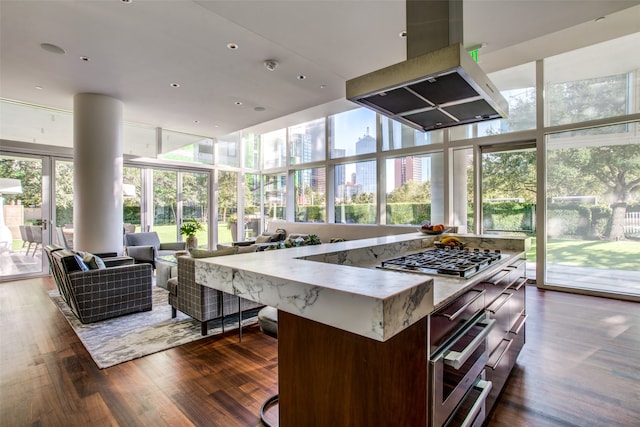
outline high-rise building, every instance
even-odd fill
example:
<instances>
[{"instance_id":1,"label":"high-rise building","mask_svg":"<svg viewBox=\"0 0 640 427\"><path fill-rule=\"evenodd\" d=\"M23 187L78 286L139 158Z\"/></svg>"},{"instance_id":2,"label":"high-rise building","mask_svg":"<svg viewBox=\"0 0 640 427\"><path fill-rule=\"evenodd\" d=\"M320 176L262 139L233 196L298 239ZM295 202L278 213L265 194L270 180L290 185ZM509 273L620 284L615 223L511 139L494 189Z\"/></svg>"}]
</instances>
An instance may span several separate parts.
<instances>
[{"instance_id":1,"label":"high-rise building","mask_svg":"<svg viewBox=\"0 0 640 427\"><path fill-rule=\"evenodd\" d=\"M377 189L376 180L377 182L375 162L358 162L356 165L356 177L355 182L360 188L362 193L376 193ZM367 133L356 142L356 154L370 153L376 151L376 139L369 135L368 128Z\"/></svg>"}]
</instances>

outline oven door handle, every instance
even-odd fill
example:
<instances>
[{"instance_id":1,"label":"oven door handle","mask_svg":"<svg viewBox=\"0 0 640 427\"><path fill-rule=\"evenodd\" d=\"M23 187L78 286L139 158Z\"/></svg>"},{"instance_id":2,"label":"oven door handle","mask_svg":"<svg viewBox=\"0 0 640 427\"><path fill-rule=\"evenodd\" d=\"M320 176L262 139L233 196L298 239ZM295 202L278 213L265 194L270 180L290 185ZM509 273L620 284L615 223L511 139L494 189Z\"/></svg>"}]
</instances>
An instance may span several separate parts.
<instances>
[{"instance_id":1,"label":"oven door handle","mask_svg":"<svg viewBox=\"0 0 640 427\"><path fill-rule=\"evenodd\" d=\"M477 324L484 324L485 326L481 332L460 352L449 350L444 356L444 363L447 365L452 367L457 370L460 369L469 358L483 342L492 329L495 325L497 319L486 319L478 322Z\"/></svg>"},{"instance_id":2,"label":"oven door handle","mask_svg":"<svg viewBox=\"0 0 640 427\"><path fill-rule=\"evenodd\" d=\"M440 313L436 314L446 318L451 321L455 320L459 316L467 310L472 304L486 293L486 290L479 290L473 289L469 292L477 292L477 295L475 296L455 312L451 314L444 313Z\"/></svg>"},{"instance_id":3,"label":"oven door handle","mask_svg":"<svg viewBox=\"0 0 640 427\"><path fill-rule=\"evenodd\" d=\"M488 395L492 388L492 382L484 380L479 380L475 386L483 390L476 400L470 410L468 414L463 421L460 426L463 427L469 427L473 425L476 418L482 409Z\"/></svg>"}]
</instances>

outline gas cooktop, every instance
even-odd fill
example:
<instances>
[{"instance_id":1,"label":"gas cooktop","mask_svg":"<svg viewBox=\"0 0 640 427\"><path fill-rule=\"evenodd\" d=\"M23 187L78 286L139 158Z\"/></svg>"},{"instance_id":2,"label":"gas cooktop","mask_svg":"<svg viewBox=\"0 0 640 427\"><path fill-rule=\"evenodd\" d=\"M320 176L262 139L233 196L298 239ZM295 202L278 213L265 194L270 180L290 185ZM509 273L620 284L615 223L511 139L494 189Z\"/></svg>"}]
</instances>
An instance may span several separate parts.
<instances>
[{"instance_id":1,"label":"gas cooktop","mask_svg":"<svg viewBox=\"0 0 640 427\"><path fill-rule=\"evenodd\" d=\"M444 275L462 278L469 278L501 259L502 255L499 250L492 251L488 249L484 250L452 247L446 247L442 248L435 248L424 251L386 260L381 263L377 268L421 274Z\"/></svg>"}]
</instances>

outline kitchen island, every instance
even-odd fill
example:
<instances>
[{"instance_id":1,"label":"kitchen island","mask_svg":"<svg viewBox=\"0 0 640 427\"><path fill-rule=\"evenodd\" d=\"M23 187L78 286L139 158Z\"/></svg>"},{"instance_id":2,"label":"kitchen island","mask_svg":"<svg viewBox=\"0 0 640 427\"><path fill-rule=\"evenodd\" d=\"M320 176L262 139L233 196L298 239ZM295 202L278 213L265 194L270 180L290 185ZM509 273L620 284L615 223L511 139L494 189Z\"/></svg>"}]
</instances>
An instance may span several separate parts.
<instances>
[{"instance_id":1,"label":"kitchen island","mask_svg":"<svg viewBox=\"0 0 640 427\"><path fill-rule=\"evenodd\" d=\"M436 237L415 233L401 235L197 260L196 282L251 300L277 307L279 311L278 333L280 416L280 426L315 425L380 425L427 426L429 422L429 320L431 314L444 307L522 254L527 249L528 238L466 235L460 237L475 247L489 247L503 251L503 259L482 273L468 279L422 275L376 269L383 260L431 247Z\"/></svg>"}]
</instances>

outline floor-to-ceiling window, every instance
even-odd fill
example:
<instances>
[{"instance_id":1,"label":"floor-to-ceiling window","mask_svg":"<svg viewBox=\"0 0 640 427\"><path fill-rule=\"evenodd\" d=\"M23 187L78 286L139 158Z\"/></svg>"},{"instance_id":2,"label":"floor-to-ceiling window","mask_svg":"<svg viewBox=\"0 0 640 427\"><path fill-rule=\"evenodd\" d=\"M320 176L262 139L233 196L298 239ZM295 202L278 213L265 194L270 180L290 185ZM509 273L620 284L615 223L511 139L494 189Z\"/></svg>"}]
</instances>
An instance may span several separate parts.
<instances>
[{"instance_id":1,"label":"floor-to-ceiling window","mask_svg":"<svg viewBox=\"0 0 640 427\"><path fill-rule=\"evenodd\" d=\"M188 220L196 220L202 224L203 229L197 232L195 236L197 240L198 247L202 247L207 248L209 243L208 236L208 228L210 224L209 217L209 202L208 198L209 178L209 173L203 173L189 172L181 171L181 177L182 189L180 194L181 198L180 210L181 222ZM182 236L183 241L186 236Z\"/></svg>"},{"instance_id":2,"label":"floor-to-ceiling window","mask_svg":"<svg viewBox=\"0 0 640 427\"><path fill-rule=\"evenodd\" d=\"M227 243L243 240L245 238L237 233L244 228L238 224L244 219L238 217L238 173L230 171L218 171L218 188L217 195L218 217L218 243Z\"/></svg>"},{"instance_id":3,"label":"floor-to-ceiling window","mask_svg":"<svg viewBox=\"0 0 640 427\"><path fill-rule=\"evenodd\" d=\"M523 143L521 144L502 144L497 147L481 147L481 158L480 209L481 230L482 234L500 234L526 236L533 240L532 248L527 254L528 265L527 269L529 277L534 277L535 265L536 215L537 185L537 152L533 143Z\"/></svg>"},{"instance_id":4,"label":"floor-to-ceiling window","mask_svg":"<svg viewBox=\"0 0 640 427\"><path fill-rule=\"evenodd\" d=\"M551 134L547 138L547 183L545 281L549 285L640 296L640 122Z\"/></svg>"},{"instance_id":5,"label":"floor-to-ceiling window","mask_svg":"<svg viewBox=\"0 0 640 427\"><path fill-rule=\"evenodd\" d=\"M0 279L4 280L22 276L27 276L41 274L45 271L46 261L43 256L43 246L50 242L51 228L49 202L49 183L51 178L48 170L52 160L48 157L33 157L18 155L1 154L0 162Z\"/></svg>"},{"instance_id":6,"label":"floor-to-ceiling window","mask_svg":"<svg viewBox=\"0 0 640 427\"><path fill-rule=\"evenodd\" d=\"M177 223L177 172L173 170L154 169L153 172L153 222L150 229L158 233L161 242L174 242L178 240Z\"/></svg>"},{"instance_id":7,"label":"floor-to-ceiling window","mask_svg":"<svg viewBox=\"0 0 640 427\"><path fill-rule=\"evenodd\" d=\"M286 220L287 181L287 173L263 174L265 222L268 222L269 219L278 220Z\"/></svg>"},{"instance_id":8,"label":"floor-to-ceiling window","mask_svg":"<svg viewBox=\"0 0 640 427\"><path fill-rule=\"evenodd\" d=\"M640 126L638 122L624 122L614 118L640 112L640 56L628 53L634 52L640 42L639 33L545 59L544 63L545 89L545 125L561 129L548 132L545 138L546 188L546 229L544 247L544 285L640 297L640 227L635 219L640 211ZM583 125L591 121L598 125Z\"/></svg>"},{"instance_id":9,"label":"floor-to-ceiling window","mask_svg":"<svg viewBox=\"0 0 640 427\"><path fill-rule=\"evenodd\" d=\"M426 221L435 224L444 223L444 206L443 157L442 153L431 153L431 154L390 158L386 160L386 224L420 224Z\"/></svg>"},{"instance_id":10,"label":"floor-to-ceiling window","mask_svg":"<svg viewBox=\"0 0 640 427\"><path fill-rule=\"evenodd\" d=\"M369 185L365 185L365 180L366 176L376 177L376 160L368 160L359 162L336 164L334 167L334 181L335 185L334 192L335 223L362 224L375 224L377 221L377 180L373 180ZM358 181L358 173L355 171L359 171L360 181Z\"/></svg>"},{"instance_id":11,"label":"floor-to-ceiling window","mask_svg":"<svg viewBox=\"0 0 640 427\"><path fill-rule=\"evenodd\" d=\"M54 161L54 182L53 203L55 207L54 212L54 220L52 232L53 237L52 242L64 247L73 247L74 234L73 219L74 198L73 175L73 162L68 160L61 160L59 159Z\"/></svg>"},{"instance_id":12,"label":"floor-to-ceiling window","mask_svg":"<svg viewBox=\"0 0 640 427\"><path fill-rule=\"evenodd\" d=\"M311 168L309 169L299 169L294 172L295 200L295 220L298 222L326 222L325 198L325 189L326 177L325 168Z\"/></svg>"},{"instance_id":13,"label":"floor-to-ceiling window","mask_svg":"<svg viewBox=\"0 0 640 427\"><path fill-rule=\"evenodd\" d=\"M123 223L124 233L131 233L144 231L142 219L144 218L143 211L143 205L142 191L143 187L142 178L142 172L141 168L135 167L129 167L125 166L123 169Z\"/></svg>"}]
</instances>

